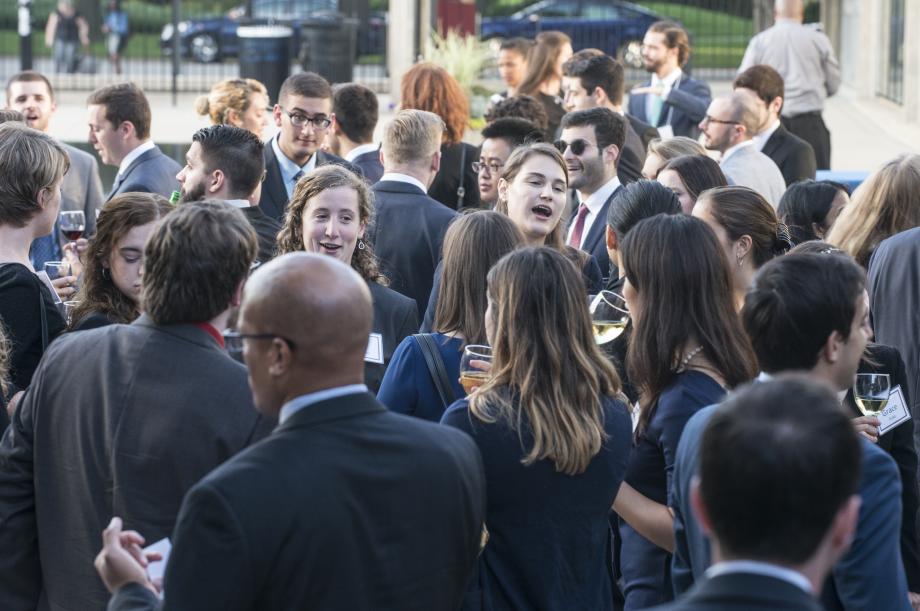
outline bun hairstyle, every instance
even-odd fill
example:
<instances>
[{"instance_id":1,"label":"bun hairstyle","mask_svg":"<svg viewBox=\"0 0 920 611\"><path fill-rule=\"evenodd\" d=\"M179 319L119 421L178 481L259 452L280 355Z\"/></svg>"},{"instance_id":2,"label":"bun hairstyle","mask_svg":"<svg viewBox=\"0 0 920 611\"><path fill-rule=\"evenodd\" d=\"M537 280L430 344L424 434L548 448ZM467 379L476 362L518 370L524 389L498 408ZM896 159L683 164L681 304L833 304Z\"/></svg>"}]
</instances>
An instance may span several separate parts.
<instances>
[{"instance_id":1,"label":"bun hairstyle","mask_svg":"<svg viewBox=\"0 0 920 611\"><path fill-rule=\"evenodd\" d=\"M207 116L214 125L225 124L229 122L229 114L231 110L243 114L249 107L251 94L260 93L268 97L267 89L262 83L254 79L247 79L235 78L222 81L213 86L209 93L198 97L195 102L195 112L201 116Z\"/></svg>"},{"instance_id":2,"label":"bun hairstyle","mask_svg":"<svg viewBox=\"0 0 920 611\"><path fill-rule=\"evenodd\" d=\"M710 212L718 224L723 227L731 240L737 240L745 235L750 236L752 243L751 252L754 265L756 269L775 257L784 254L793 246L788 229L778 218L774 209L759 193L750 188L738 186L729 186L710 189L703 192L699 199L710 203Z\"/></svg>"}]
</instances>

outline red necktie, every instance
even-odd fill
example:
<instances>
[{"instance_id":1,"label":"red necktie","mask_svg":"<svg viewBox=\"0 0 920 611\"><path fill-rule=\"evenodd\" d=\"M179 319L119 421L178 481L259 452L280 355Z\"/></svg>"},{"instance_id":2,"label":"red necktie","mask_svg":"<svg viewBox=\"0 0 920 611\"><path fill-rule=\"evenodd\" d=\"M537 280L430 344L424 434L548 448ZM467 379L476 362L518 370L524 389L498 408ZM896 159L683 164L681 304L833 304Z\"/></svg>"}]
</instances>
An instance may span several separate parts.
<instances>
[{"instance_id":1,"label":"red necktie","mask_svg":"<svg viewBox=\"0 0 920 611\"><path fill-rule=\"evenodd\" d=\"M585 220L589 212L588 207L582 203L579 207L578 213L572 233L569 241L569 245L577 249L581 248L582 237L583 229L584 231Z\"/></svg>"}]
</instances>

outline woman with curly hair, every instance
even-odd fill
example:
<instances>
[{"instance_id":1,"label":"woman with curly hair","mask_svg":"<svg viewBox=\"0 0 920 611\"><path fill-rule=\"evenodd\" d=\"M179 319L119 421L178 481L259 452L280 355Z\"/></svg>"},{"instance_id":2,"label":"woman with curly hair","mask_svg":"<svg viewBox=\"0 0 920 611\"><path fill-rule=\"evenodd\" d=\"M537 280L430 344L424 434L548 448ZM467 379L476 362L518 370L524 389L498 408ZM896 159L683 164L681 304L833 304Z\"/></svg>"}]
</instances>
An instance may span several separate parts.
<instances>
[{"instance_id":1,"label":"woman with curly hair","mask_svg":"<svg viewBox=\"0 0 920 611\"><path fill-rule=\"evenodd\" d=\"M317 168L299 180L292 195L278 239L278 254L302 251L332 256L349 265L367 282L373 302L374 319L365 359L365 381L371 393L376 393L395 349L405 337L416 332L419 326L416 302L386 287L388 281L380 272L371 245L363 239L372 220L373 202L371 193L365 181L341 166L331 164Z\"/></svg>"}]
</instances>

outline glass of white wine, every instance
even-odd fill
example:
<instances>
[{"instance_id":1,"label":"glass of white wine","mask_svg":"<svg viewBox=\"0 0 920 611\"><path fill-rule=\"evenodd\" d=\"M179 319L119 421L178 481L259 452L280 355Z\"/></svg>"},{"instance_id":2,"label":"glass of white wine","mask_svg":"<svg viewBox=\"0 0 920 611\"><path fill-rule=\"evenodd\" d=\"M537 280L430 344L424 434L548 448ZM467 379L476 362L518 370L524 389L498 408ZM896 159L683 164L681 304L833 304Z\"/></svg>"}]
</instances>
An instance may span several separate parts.
<instances>
[{"instance_id":1,"label":"glass of white wine","mask_svg":"<svg viewBox=\"0 0 920 611\"><path fill-rule=\"evenodd\" d=\"M868 373L857 374L854 389L854 396L859 410L866 416L876 416L882 412L886 406L889 399L890 389L890 380L888 374Z\"/></svg>"},{"instance_id":2,"label":"glass of white wine","mask_svg":"<svg viewBox=\"0 0 920 611\"><path fill-rule=\"evenodd\" d=\"M589 305L592 321L594 338L597 344L602 345L612 341L622 334L629 319L629 312L623 297L611 291L604 290L597 294L589 297Z\"/></svg>"},{"instance_id":3,"label":"glass of white wine","mask_svg":"<svg viewBox=\"0 0 920 611\"><path fill-rule=\"evenodd\" d=\"M460 366L460 382L467 394L470 394L474 388L483 385L489 378L492 359L492 350L490 346L486 345L467 345L465 347Z\"/></svg>"}]
</instances>

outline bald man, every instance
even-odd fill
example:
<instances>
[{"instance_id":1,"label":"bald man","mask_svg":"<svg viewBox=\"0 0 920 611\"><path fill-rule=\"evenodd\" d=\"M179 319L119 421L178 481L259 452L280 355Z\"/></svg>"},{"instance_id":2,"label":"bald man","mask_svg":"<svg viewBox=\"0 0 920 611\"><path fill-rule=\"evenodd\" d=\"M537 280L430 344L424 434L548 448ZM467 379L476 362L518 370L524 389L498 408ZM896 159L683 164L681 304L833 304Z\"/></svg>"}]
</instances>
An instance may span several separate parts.
<instances>
[{"instance_id":1,"label":"bald man","mask_svg":"<svg viewBox=\"0 0 920 611\"><path fill-rule=\"evenodd\" d=\"M818 169L830 169L830 135L822 116L825 100L836 93L840 84L840 69L831 43L818 24L803 25L804 13L802 0L776 0L774 6L775 25L753 37L749 43L738 71L739 75L753 65L765 64L774 68L783 78L786 94L781 112L781 121L785 128L810 144L814 150Z\"/></svg>"},{"instance_id":2,"label":"bald man","mask_svg":"<svg viewBox=\"0 0 920 611\"><path fill-rule=\"evenodd\" d=\"M269 438L208 475L187 495L173 536L174 546L167 569L164 609L219 609L227 611L266 609L339 609L375 611L457 610L478 554L484 511L484 482L480 456L472 440L455 430L389 412L363 386L364 356L372 321L371 297L364 281L349 267L327 256L292 252L260 268L247 282L235 342L243 351L255 406L266 416L279 418L279 426ZM136 533L124 532L117 517L103 534L104 547L95 561L98 572L114 596L109 606L110 611L157 609L157 598L142 566L131 554L139 543Z\"/></svg>"}]
</instances>

